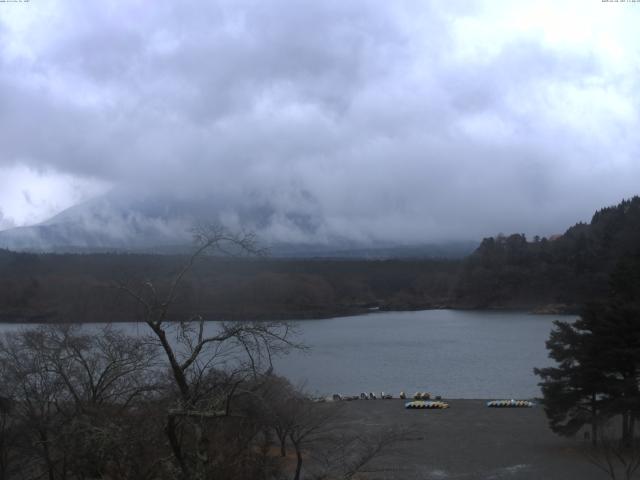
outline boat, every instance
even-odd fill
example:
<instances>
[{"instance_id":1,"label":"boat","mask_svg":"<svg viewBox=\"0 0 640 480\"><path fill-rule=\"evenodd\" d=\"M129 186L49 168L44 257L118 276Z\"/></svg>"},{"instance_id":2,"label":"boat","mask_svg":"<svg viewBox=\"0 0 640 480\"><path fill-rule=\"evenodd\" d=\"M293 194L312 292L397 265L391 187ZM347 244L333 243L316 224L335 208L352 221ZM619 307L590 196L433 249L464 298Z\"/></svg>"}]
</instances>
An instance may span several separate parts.
<instances>
[{"instance_id":1,"label":"boat","mask_svg":"<svg viewBox=\"0 0 640 480\"><path fill-rule=\"evenodd\" d=\"M415 401L405 402L405 409L445 409L449 408L449 404L445 402L441 401L426 401L419 400Z\"/></svg>"},{"instance_id":2,"label":"boat","mask_svg":"<svg viewBox=\"0 0 640 480\"><path fill-rule=\"evenodd\" d=\"M492 408L530 408L534 406L533 402L525 400L519 400L512 399L508 400L494 400L487 402L487 407Z\"/></svg>"},{"instance_id":3,"label":"boat","mask_svg":"<svg viewBox=\"0 0 640 480\"><path fill-rule=\"evenodd\" d=\"M416 400L430 400L431 398L431 394L427 392L417 392L413 395L413 399Z\"/></svg>"}]
</instances>

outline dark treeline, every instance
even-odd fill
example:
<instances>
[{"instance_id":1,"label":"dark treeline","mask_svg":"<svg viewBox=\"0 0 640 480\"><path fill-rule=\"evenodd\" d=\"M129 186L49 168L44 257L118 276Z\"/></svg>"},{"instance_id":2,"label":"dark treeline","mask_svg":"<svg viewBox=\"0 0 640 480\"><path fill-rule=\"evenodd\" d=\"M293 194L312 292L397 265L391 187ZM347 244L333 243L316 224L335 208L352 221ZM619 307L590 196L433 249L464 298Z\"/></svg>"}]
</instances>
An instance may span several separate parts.
<instances>
[{"instance_id":1,"label":"dark treeline","mask_svg":"<svg viewBox=\"0 0 640 480\"><path fill-rule=\"evenodd\" d=\"M371 308L394 309L430 308L446 305L459 269L459 262L446 260L391 260L381 261L347 260L281 260L265 258L227 259L216 257L202 257L183 286L173 308L176 315L195 309L208 319L248 319L320 317L335 314L364 312ZM139 282L149 278L158 283L167 282L184 262L185 256L167 256L116 254L61 255L16 253L0 250L0 319L7 321L131 321L136 313L136 304L115 287L120 283Z\"/></svg>"},{"instance_id":2,"label":"dark treeline","mask_svg":"<svg viewBox=\"0 0 640 480\"><path fill-rule=\"evenodd\" d=\"M557 310L577 311L587 301L604 298L607 294L609 276L617 264L626 258L640 252L640 197L634 197L615 206L602 209L595 213L590 223L578 223L556 238L535 238L529 241L521 234L484 239L478 249L464 261L455 289L455 305L476 308L509 307L534 309L552 305Z\"/></svg>"},{"instance_id":3,"label":"dark treeline","mask_svg":"<svg viewBox=\"0 0 640 480\"><path fill-rule=\"evenodd\" d=\"M616 263L640 249L640 196L596 212L591 222L576 224L559 237L526 239L522 234L485 238L475 252L464 260L428 259L378 260L295 259L247 258L243 259L203 258L183 286L174 307L177 317L188 306L197 308L208 319L307 318L365 312L372 308L396 310L445 307L466 308L523 308L549 312L576 311L585 301L606 296L608 278ZM0 321L124 321L135 319L137 305L113 287L119 283L151 279L160 283L168 280L184 260L184 256L128 254L40 254L18 253L0 250Z\"/></svg>"}]
</instances>

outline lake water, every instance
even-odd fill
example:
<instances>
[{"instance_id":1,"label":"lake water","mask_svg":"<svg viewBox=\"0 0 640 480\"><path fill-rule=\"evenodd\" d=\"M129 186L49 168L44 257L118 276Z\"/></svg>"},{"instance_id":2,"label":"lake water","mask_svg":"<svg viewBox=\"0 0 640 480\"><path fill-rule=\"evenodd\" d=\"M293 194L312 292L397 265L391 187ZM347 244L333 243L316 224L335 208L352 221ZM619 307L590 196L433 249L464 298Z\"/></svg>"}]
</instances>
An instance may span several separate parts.
<instances>
[{"instance_id":1,"label":"lake water","mask_svg":"<svg viewBox=\"0 0 640 480\"><path fill-rule=\"evenodd\" d=\"M545 346L554 319L572 320L572 317L544 316L515 312L430 310L410 312L377 312L365 315L316 320L298 321L299 340L310 348L305 352L294 352L275 361L276 372L288 377L295 383L303 383L309 392L324 395L335 393L354 394L365 391L397 393L403 392L427 391L448 398L529 398L540 396L537 377L533 373L533 368L551 365ZM144 325L120 324L128 330L146 332ZM0 332L18 329L19 325L0 325Z\"/></svg>"},{"instance_id":2,"label":"lake water","mask_svg":"<svg viewBox=\"0 0 640 480\"><path fill-rule=\"evenodd\" d=\"M551 365L545 346L554 319L559 317L509 312L431 310L410 312L382 312L359 316L299 322L303 339L311 348L308 354L296 353L277 362L277 369L286 376L296 381L305 381L309 390L324 394L333 393L390 392L396 395L402 390L407 392L426 391L450 398L504 398L540 396L537 377L533 374L533 368Z\"/></svg>"}]
</instances>

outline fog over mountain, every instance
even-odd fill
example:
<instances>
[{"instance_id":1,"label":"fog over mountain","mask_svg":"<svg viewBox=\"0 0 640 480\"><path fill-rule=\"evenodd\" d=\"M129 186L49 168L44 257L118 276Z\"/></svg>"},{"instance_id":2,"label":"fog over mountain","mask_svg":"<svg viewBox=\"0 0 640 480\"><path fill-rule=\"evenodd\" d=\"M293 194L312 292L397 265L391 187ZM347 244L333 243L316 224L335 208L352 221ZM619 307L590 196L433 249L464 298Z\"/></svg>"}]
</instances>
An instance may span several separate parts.
<instances>
[{"instance_id":1,"label":"fog over mountain","mask_svg":"<svg viewBox=\"0 0 640 480\"><path fill-rule=\"evenodd\" d=\"M256 233L261 246L269 249L272 255L291 257L309 256L322 257L367 257L378 258L401 257L460 257L470 253L479 244L473 241L409 242L356 238L331 234L319 212L309 208L278 209L266 199L248 197L244 203L225 204L213 195L204 197L167 197L117 189L72 207L37 225L11 228L0 232L0 247L16 250L66 252L119 251L165 253L187 252L193 249L192 230L202 224L221 225L234 232L249 231Z\"/></svg>"},{"instance_id":2,"label":"fog over mountain","mask_svg":"<svg viewBox=\"0 0 640 480\"><path fill-rule=\"evenodd\" d=\"M550 235L588 218L594 210L638 193L640 105L638 7L598 2L427 2L329 1L321 2L226 0L211 2L71 2L2 3L0 10L0 231L0 244L30 243L41 248L71 242L78 246L115 246L168 245L183 241L192 222L217 221L233 229L255 229L266 242L313 245L387 246L474 240L500 232Z\"/></svg>"},{"instance_id":3,"label":"fog over mountain","mask_svg":"<svg viewBox=\"0 0 640 480\"><path fill-rule=\"evenodd\" d=\"M336 238L321 237L321 220L310 211L299 208L288 211L279 211L265 199L247 198L244 202L225 203L224 199L213 195L168 196L130 190L116 189L105 194L72 207L37 225L10 229L0 233L0 244L15 248L28 248L45 249L68 246L92 248L97 247L135 248L186 245L191 243L191 230L201 224L223 225L233 231L249 230L258 233L262 240L270 243L287 241L306 243L336 243Z\"/></svg>"}]
</instances>

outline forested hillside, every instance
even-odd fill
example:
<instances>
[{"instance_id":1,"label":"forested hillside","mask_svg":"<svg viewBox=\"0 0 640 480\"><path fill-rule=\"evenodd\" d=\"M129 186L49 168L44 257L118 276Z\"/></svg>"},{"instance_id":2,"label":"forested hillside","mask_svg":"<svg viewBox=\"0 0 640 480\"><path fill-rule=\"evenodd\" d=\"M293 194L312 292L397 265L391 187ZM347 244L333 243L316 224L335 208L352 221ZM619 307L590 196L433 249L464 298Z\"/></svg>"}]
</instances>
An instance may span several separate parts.
<instances>
[{"instance_id":1,"label":"forested hillside","mask_svg":"<svg viewBox=\"0 0 640 480\"><path fill-rule=\"evenodd\" d=\"M391 309L409 309L439 307L448 302L458 271L460 261L438 260L419 260L411 261L232 259L202 257L183 284L174 308L175 318L184 318L193 313L201 314L210 319L263 318L300 318L364 312L372 308ZM135 304L117 288L119 284L139 285L148 278L161 290L189 257L180 256L128 255L122 254L66 255L15 253L4 251L0 253L0 319L7 321L130 321L136 314Z\"/></svg>"},{"instance_id":2,"label":"forested hillside","mask_svg":"<svg viewBox=\"0 0 640 480\"><path fill-rule=\"evenodd\" d=\"M174 308L175 318L184 318L195 312L211 319L305 318L365 312L371 309L470 308L511 308L530 309L542 312L573 311L586 301L607 295L609 273L628 257L640 253L640 196L596 212L589 224L579 223L555 239L535 238L530 242L521 234L486 238L472 255L463 260L421 259L389 260L285 259L227 259L216 257L201 258L185 282ZM186 256L122 254L29 254L0 250L0 321L123 321L136 319L136 305L117 288L119 284L138 284L147 278L162 289L186 260Z\"/></svg>"},{"instance_id":3,"label":"forested hillside","mask_svg":"<svg viewBox=\"0 0 640 480\"><path fill-rule=\"evenodd\" d=\"M618 263L640 252L640 197L636 196L615 206L604 208L595 213L590 223L578 223L554 240L535 238L530 242L521 234L486 238L475 252L464 261L457 284L453 301L457 305L471 307L514 307L539 308L548 304L557 304L557 309L572 309L588 300L604 296L607 292L609 275Z\"/></svg>"}]
</instances>

